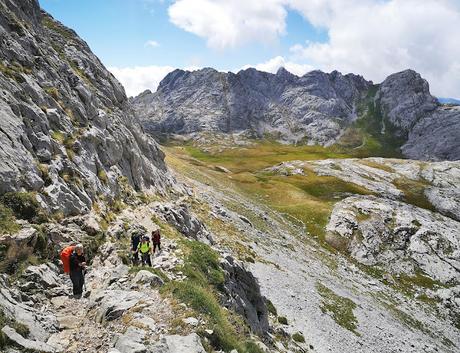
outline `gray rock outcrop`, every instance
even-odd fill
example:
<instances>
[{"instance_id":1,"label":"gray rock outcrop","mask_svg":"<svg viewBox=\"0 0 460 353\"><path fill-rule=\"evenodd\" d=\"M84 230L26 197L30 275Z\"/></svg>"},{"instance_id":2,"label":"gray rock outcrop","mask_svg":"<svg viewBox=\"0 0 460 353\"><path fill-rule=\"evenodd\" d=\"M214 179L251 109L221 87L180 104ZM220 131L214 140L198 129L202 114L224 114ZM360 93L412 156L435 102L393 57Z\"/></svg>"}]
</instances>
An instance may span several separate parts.
<instances>
[{"instance_id":1,"label":"gray rock outcrop","mask_svg":"<svg viewBox=\"0 0 460 353\"><path fill-rule=\"evenodd\" d=\"M380 86L375 99L383 114L382 129L385 130L385 122L390 123L392 127L392 133L403 138L405 142L401 149L404 155L412 159L431 160L460 160L460 107L441 106L436 98L430 94L428 82L413 70L407 70L389 76Z\"/></svg>"},{"instance_id":2,"label":"gray rock outcrop","mask_svg":"<svg viewBox=\"0 0 460 353\"><path fill-rule=\"evenodd\" d=\"M131 100L135 111L147 131L155 135L190 134L209 131L222 133L247 132L249 136L261 138L268 135L282 141L293 143L302 143L328 145L338 141L348 127L355 127L354 122L359 118L367 120L368 124L379 125L379 130L372 132L379 138L391 138L395 150L401 148L402 153L409 158L428 160L460 160L460 107L441 105L435 97L430 94L428 82L413 70L407 70L391 75L379 85L374 85L360 76L352 74L343 75L336 71L328 74L320 71L312 71L299 78L281 68L276 75L252 69L243 70L236 74L219 72L209 68L192 72L176 70L165 77L159 86L157 92L146 91ZM373 105L373 113L369 116L364 113L368 104Z\"/></svg>"},{"instance_id":3,"label":"gray rock outcrop","mask_svg":"<svg viewBox=\"0 0 460 353\"><path fill-rule=\"evenodd\" d=\"M353 196L339 202L335 205L326 229L329 233L326 237L327 241L338 248L346 251L359 262L366 265L378 265L383 266L392 273L399 274L403 273L412 276L417 275L420 271L435 280L445 284L460 284L460 226L459 222L433 212L397 201L370 196Z\"/></svg>"},{"instance_id":4,"label":"gray rock outcrop","mask_svg":"<svg viewBox=\"0 0 460 353\"><path fill-rule=\"evenodd\" d=\"M138 190L152 187L160 191L172 183L163 160L164 155L153 140L144 134L141 126L131 112L123 87L105 68L83 40L70 30L41 10L37 0L0 0L0 171L0 193L23 190L37 191L39 200L51 212L63 212L65 216L88 212L99 193L110 199L119 195L122 183L127 182Z\"/></svg>"},{"instance_id":5,"label":"gray rock outcrop","mask_svg":"<svg viewBox=\"0 0 460 353\"><path fill-rule=\"evenodd\" d=\"M295 142L306 139L310 143L328 144L335 141L339 136L343 127L349 125L356 117L355 111L357 102L363 98L371 83L356 75L351 74L343 75L337 71L327 74L320 71L313 71L299 78L281 68L276 75L251 69L243 70L236 74L219 72L213 69L207 68L192 72L177 70L167 75L160 84L157 93L147 91L132 100L134 108L146 129L151 133L184 134L200 131L216 131L229 133L237 131L248 130L257 138L268 134L290 142Z\"/></svg>"}]
</instances>

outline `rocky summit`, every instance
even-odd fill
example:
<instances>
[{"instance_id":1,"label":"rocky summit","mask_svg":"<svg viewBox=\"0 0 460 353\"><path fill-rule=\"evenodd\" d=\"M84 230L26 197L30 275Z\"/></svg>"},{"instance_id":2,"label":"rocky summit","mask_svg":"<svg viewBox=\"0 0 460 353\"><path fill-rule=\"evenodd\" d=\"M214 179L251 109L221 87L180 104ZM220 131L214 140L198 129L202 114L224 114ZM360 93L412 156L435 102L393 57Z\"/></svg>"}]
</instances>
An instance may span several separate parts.
<instances>
[{"instance_id":1,"label":"rocky summit","mask_svg":"<svg viewBox=\"0 0 460 353\"><path fill-rule=\"evenodd\" d=\"M0 1L0 39L1 43L0 54L0 163L1 193L27 190L37 192L40 203L51 212L62 212L67 216L89 211L98 195L103 194L108 198L115 199L125 184L139 190L155 187L160 190L171 184L163 159L163 154L153 140L145 135L141 126L133 115L122 86L90 50L87 44L73 32L40 10L37 1Z\"/></svg>"},{"instance_id":2,"label":"rocky summit","mask_svg":"<svg viewBox=\"0 0 460 353\"><path fill-rule=\"evenodd\" d=\"M299 78L281 67L275 75L250 68L236 73L224 73L208 68L192 72L177 70L167 75L155 93L147 91L132 99L133 106L145 129L154 135L189 134L204 131L231 133L244 131L257 138L269 137L289 143L319 144L326 146L342 142L352 136L364 144L366 138L361 136L363 132L369 132L376 138L390 139L394 149L401 150L404 156L415 159L434 160L460 160L460 145L458 138L460 131L460 109L456 106L444 106L430 94L428 84L418 73L408 70L389 76L384 82L376 85L355 74L344 75L336 71L328 74L320 71L312 71Z\"/></svg>"},{"instance_id":3,"label":"rocky summit","mask_svg":"<svg viewBox=\"0 0 460 353\"><path fill-rule=\"evenodd\" d=\"M412 69L394 74L378 85L353 74L310 72L300 78L281 68L275 75L249 68L236 74L204 69L192 72L177 70L166 76L155 93L148 91L128 100L121 85L76 34L42 10L36 0L0 0L0 351L7 353L37 352L102 353L453 353L460 352L460 106L441 103L429 93L428 83ZM148 252L139 260L135 250ZM64 256L70 245L70 261ZM63 271L68 263L71 275ZM137 248L136 239L145 239Z\"/></svg>"}]
</instances>

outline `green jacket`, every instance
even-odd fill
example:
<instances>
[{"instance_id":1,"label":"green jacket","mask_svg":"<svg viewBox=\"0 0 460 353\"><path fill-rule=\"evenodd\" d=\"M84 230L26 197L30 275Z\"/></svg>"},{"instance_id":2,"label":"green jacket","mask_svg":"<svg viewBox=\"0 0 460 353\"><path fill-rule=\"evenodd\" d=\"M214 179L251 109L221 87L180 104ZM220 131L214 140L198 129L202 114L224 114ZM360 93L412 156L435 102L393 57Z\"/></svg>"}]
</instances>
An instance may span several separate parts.
<instances>
[{"instance_id":1,"label":"green jacket","mask_svg":"<svg viewBox=\"0 0 460 353\"><path fill-rule=\"evenodd\" d=\"M139 251L144 254L149 252L150 250L150 242L141 242L140 244L139 242L138 249Z\"/></svg>"}]
</instances>

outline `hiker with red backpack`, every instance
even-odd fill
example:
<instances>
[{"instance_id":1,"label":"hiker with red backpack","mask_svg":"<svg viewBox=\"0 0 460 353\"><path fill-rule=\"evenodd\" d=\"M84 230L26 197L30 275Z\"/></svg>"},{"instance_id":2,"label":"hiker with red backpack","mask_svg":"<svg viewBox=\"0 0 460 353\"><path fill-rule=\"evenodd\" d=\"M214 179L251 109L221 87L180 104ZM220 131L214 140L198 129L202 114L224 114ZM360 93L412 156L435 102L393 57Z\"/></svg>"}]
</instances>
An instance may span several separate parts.
<instances>
[{"instance_id":1,"label":"hiker with red backpack","mask_svg":"<svg viewBox=\"0 0 460 353\"><path fill-rule=\"evenodd\" d=\"M158 251L161 251L161 239L160 230L158 229L152 232L153 254L155 254L156 249L158 248Z\"/></svg>"},{"instance_id":2,"label":"hiker with red backpack","mask_svg":"<svg viewBox=\"0 0 460 353\"><path fill-rule=\"evenodd\" d=\"M78 245L66 247L61 253L61 259L63 263L64 272L69 273L73 286L73 294L75 298L80 299L83 292L84 281L84 277L86 270L86 259L83 252L83 244L76 244Z\"/></svg>"}]
</instances>

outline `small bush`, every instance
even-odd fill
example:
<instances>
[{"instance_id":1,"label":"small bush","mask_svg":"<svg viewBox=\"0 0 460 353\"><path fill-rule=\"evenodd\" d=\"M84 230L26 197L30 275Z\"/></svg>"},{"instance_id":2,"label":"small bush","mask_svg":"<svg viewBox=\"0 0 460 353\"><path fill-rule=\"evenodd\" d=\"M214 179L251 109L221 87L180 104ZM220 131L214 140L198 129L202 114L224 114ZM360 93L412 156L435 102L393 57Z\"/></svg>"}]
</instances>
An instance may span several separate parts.
<instances>
[{"instance_id":1,"label":"small bush","mask_svg":"<svg viewBox=\"0 0 460 353\"><path fill-rule=\"evenodd\" d=\"M2 198L2 202L8 207L12 210L17 218L23 219L31 221L39 215L40 210L40 206L36 198L35 193L23 192L9 192L4 194Z\"/></svg>"},{"instance_id":2,"label":"small bush","mask_svg":"<svg viewBox=\"0 0 460 353\"><path fill-rule=\"evenodd\" d=\"M9 234L17 232L20 228L19 224L17 224L13 213L12 210L0 203L0 234L5 234L5 233Z\"/></svg>"},{"instance_id":3,"label":"small bush","mask_svg":"<svg viewBox=\"0 0 460 353\"><path fill-rule=\"evenodd\" d=\"M65 137L63 133L59 131L52 131L50 136L55 140L61 144L63 144L65 139Z\"/></svg>"},{"instance_id":4,"label":"small bush","mask_svg":"<svg viewBox=\"0 0 460 353\"><path fill-rule=\"evenodd\" d=\"M266 299L266 305L268 312L275 316L277 316L277 310L274 305L270 300Z\"/></svg>"},{"instance_id":5,"label":"small bush","mask_svg":"<svg viewBox=\"0 0 460 353\"><path fill-rule=\"evenodd\" d=\"M101 169L98 172L98 177L99 179L103 184L107 184L108 182L108 178L106 173L105 170Z\"/></svg>"},{"instance_id":6,"label":"small bush","mask_svg":"<svg viewBox=\"0 0 460 353\"><path fill-rule=\"evenodd\" d=\"M293 340L300 343L305 343L305 339L302 333L298 332L297 332L293 334L292 337Z\"/></svg>"},{"instance_id":7,"label":"small bush","mask_svg":"<svg viewBox=\"0 0 460 353\"><path fill-rule=\"evenodd\" d=\"M280 324L287 325L288 325L288 321L286 317L282 316L280 316L278 317L278 321Z\"/></svg>"},{"instance_id":8,"label":"small bush","mask_svg":"<svg viewBox=\"0 0 460 353\"><path fill-rule=\"evenodd\" d=\"M59 92L57 88L55 87L47 87L46 89L45 87L45 92L49 95L56 100L60 99L59 98Z\"/></svg>"}]
</instances>

